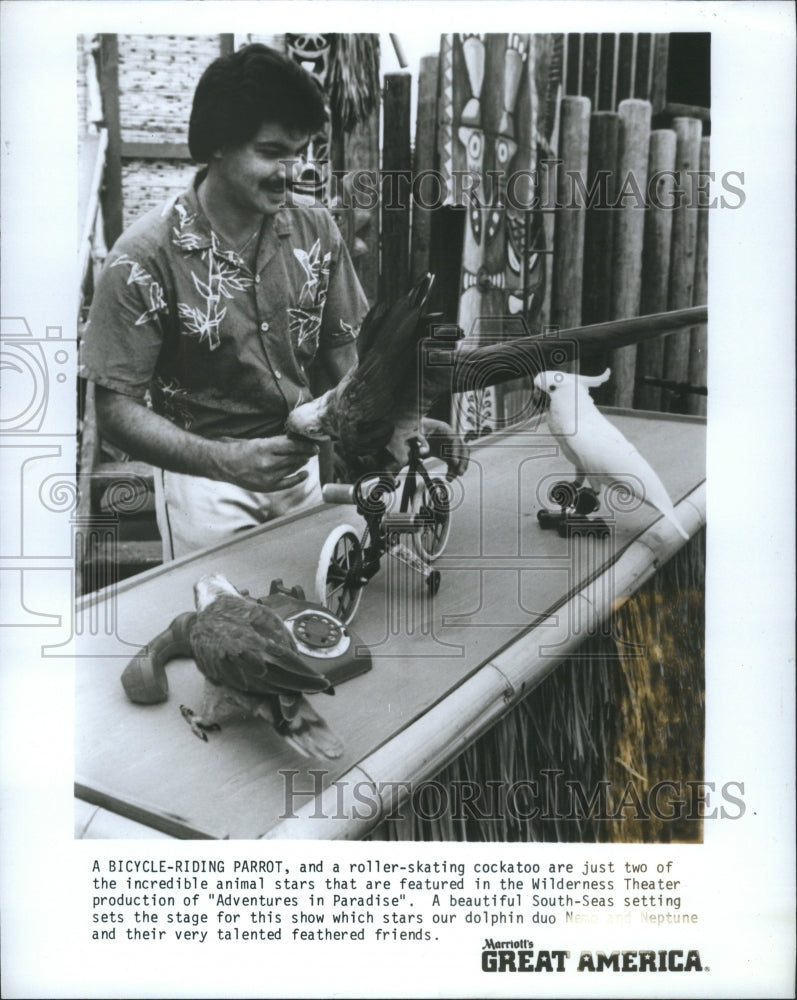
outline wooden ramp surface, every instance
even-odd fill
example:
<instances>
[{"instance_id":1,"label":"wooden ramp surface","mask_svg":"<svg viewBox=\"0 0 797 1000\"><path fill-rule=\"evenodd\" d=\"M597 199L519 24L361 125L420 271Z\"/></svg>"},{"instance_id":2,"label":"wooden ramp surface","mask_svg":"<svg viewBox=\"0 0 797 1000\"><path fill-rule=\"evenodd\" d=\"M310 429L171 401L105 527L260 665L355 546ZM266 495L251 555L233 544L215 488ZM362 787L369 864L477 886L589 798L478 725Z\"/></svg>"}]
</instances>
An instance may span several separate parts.
<instances>
[{"instance_id":1,"label":"wooden ramp surface","mask_svg":"<svg viewBox=\"0 0 797 1000\"><path fill-rule=\"evenodd\" d=\"M167 668L171 696L165 703L145 707L128 702L119 675L136 649L163 630L178 613L193 609L193 583L206 572L221 572L257 597L267 593L271 579L301 585L311 597L320 547L334 526L348 522L360 532L363 524L353 507L325 505L246 534L238 540L148 572L118 586L114 605L108 593L84 598L78 609L81 635L76 638L76 776L78 797L172 835L258 839L279 823L285 808L285 785L279 770L298 770L295 788L313 788L312 770L324 770L324 785L335 780L441 700L497 652L533 626L627 548L660 515L646 506L619 516L614 545L582 540L573 548L554 531L542 531L537 522L539 481L571 478L571 468L542 426L493 436L474 448L471 465L456 492L450 539L436 566L443 576L438 596L430 603L419 581L396 561L384 559L379 573L368 585L353 626L373 651L373 670L338 686L335 696L314 695L311 702L346 743L344 755L335 762L302 759L264 724L250 720L230 723L202 744L180 716L179 705L200 706L203 681L191 660L175 659ZM705 479L705 424L701 419L606 411L655 467L676 504Z\"/></svg>"}]
</instances>

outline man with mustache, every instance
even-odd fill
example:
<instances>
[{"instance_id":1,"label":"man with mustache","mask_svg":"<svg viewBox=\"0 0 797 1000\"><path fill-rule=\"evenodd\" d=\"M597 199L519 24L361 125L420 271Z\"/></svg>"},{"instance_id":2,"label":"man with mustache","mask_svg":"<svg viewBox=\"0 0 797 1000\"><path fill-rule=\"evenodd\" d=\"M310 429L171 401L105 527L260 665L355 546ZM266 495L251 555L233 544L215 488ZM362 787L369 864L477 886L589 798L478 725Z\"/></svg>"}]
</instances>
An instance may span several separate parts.
<instances>
[{"instance_id":1,"label":"man with mustache","mask_svg":"<svg viewBox=\"0 0 797 1000\"><path fill-rule=\"evenodd\" d=\"M81 352L81 374L95 383L98 424L102 435L136 459L155 465L157 515L166 560L214 543L285 512L301 509L320 500L317 446L284 436L284 424L291 409L312 398L308 370L315 360L333 385L356 361L355 339L368 305L339 232L328 211L320 205L300 205L290 197L290 178L311 137L328 119L321 90L313 77L286 56L257 43L215 60L203 73L194 95L188 138L192 158L203 165L188 190L138 220L115 243L97 285Z\"/></svg>"}]
</instances>

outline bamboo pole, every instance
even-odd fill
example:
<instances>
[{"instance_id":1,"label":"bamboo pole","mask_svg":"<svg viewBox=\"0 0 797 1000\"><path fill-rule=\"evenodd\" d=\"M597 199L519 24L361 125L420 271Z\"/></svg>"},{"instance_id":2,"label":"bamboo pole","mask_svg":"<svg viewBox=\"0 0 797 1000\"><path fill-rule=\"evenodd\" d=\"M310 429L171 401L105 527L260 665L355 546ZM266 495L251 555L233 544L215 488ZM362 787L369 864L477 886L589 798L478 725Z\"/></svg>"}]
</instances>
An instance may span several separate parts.
<instances>
[{"instance_id":1,"label":"bamboo pole","mask_svg":"<svg viewBox=\"0 0 797 1000\"><path fill-rule=\"evenodd\" d=\"M636 57L634 73L633 97L649 100L651 95L652 47L653 36L649 33L640 33L636 40Z\"/></svg>"},{"instance_id":2,"label":"bamboo pole","mask_svg":"<svg viewBox=\"0 0 797 1000\"><path fill-rule=\"evenodd\" d=\"M584 33L582 45L581 95L587 97L593 107L597 106L598 76L598 33Z\"/></svg>"},{"instance_id":3,"label":"bamboo pole","mask_svg":"<svg viewBox=\"0 0 797 1000\"><path fill-rule=\"evenodd\" d=\"M708 299L708 253L709 223L708 198L701 195L698 204L698 225L695 270L694 301L695 305L705 305ZM690 385L699 386L707 386L707 327L703 324L692 329L690 337L689 378ZM699 415L706 416L706 396L692 394L687 398L688 412ZM707 173L710 169L710 140L706 137L701 140L700 173Z\"/></svg>"},{"instance_id":4,"label":"bamboo pole","mask_svg":"<svg viewBox=\"0 0 797 1000\"><path fill-rule=\"evenodd\" d=\"M377 300L379 279L379 212L377 207L359 206L355 197L352 210L353 242L351 253L363 290L371 304ZM380 148L380 121L381 105L377 101L370 114L343 137L343 167L349 176L358 171L373 173L379 162Z\"/></svg>"},{"instance_id":5,"label":"bamboo pole","mask_svg":"<svg viewBox=\"0 0 797 1000\"><path fill-rule=\"evenodd\" d=\"M633 99L622 101L619 109L620 125L618 164L620 205L616 217L612 261L611 318L624 318L638 315L640 303L645 214L645 209L639 201L639 193L646 197L651 111L650 102ZM633 401L636 364L636 344L615 350L612 361L615 406L631 407ZM630 195L626 201L622 195L627 189Z\"/></svg>"},{"instance_id":6,"label":"bamboo pole","mask_svg":"<svg viewBox=\"0 0 797 1000\"><path fill-rule=\"evenodd\" d=\"M601 174L605 175L603 191L599 190L593 207L588 207L586 213L583 273L582 322L589 325L612 319L611 302L613 267L613 252L616 212L606 206L613 206L617 198L619 141L621 120L618 114L607 112L594 112L590 122L588 189L591 193ZM614 391L614 382L595 390L594 396L597 402L612 402ZM593 360L602 371L611 361L607 351L603 356Z\"/></svg>"},{"instance_id":7,"label":"bamboo pole","mask_svg":"<svg viewBox=\"0 0 797 1000\"><path fill-rule=\"evenodd\" d=\"M525 375L533 376L548 365L561 366L555 359L561 351L563 342L577 344L581 359L599 357L606 351L661 336L675 330L707 322L707 307L701 306L692 308L574 328L562 331L557 337L540 336L526 337L470 350L462 349L457 353L452 385L456 393L502 382Z\"/></svg>"},{"instance_id":8,"label":"bamboo pole","mask_svg":"<svg viewBox=\"0 0 797 1000\"><path fill-rule=\"evenodd\" d=\"M560 160L557 178L557 204L561 206L556 213L552 299L552 321L561 328L577 327L581 322L585 212L585 199L582 191L573 182L574 176L582 180L587 176L590 103L585 97L569 96L562 99L560 139Z\"/></svg>"},{"instance_id":9,"label":"bamboo pole","mask_svg":"<svg viewBox=\"0 0 797 1000\"><path fill-rule=\"evenodd\" d=\"M634 33L621 33L619 37L616 89L616 104L632 96L634 68L633 60L634 56Z\"/></svg>"},{"instance_id":10,"label":"bamboo pole","mask_svg":"<svg viewBox=\"0 0 797 1000\"><path fill-rule=\"evenodd\" d=\"M537 131L545 137L550 146L547 150L537 149L537 165L539 177L540 206L543 212L543 225L546 250L552 254L555 243L557 167L551 158L554 150L558 150L561 125L561 97L564 91L563 81L569 71L566 65L567 51L566 36L552 36L553 49L548 66L548 88L545 94L541 111L537 118ZM546 274L544 298L540 318L540 328L552 325L553 256L548 256L545 261ZM556 75L556 61L562 59L561 77ZM542 45L538 36L537 45Z\"/></svg>"},{"instance_id":11,"label":"bamboo pole","mask_svg":"<svg viewBox=\"0 0 797 1000\"><path fill-rule=\"evenodd\" d=\"M641 534L589 588L591 599L578 592L537 626L524 632L440 702L388 742L371 753L325 791L268 832L263 839L361 839L382 822L421 782L429 780L532 690L582 643L584 636L573 632L571 621L585 621L592 630L605 619L686 543L663 517ZM691 538L706 524L706 495L704 482L676 505L676 512ZM366 782L372 790L367 807L358 795Z\"/></svg>"},{"instance_id":12,"label":"bamboo pole","mask_svg":"<svg viewBox=\"0 0 797 1000\"><path fill-rule=\"evenodd\" d=\"M382 250L380 272L380 300L388 305L395 301L408 289L411 176L410 124L411 78L410 73L394 73L385 75L384 87L383 173L381 215Z\"/></svg>"},{"instance_id":13,"label":"bamboo pole","mask_svg":"<svg viewBox=\"0 0 797 1000\"><path fill-rule=\"evenodd\" d=\"M419 71L414 160L414 179L418 178L428 171L432 171L434 166L437 93L438 55L429 55L421 58ZM438 196L433 191L427 192L422 182L418 190L419 198L413 198L411 224L411 283L417 283L429 270L429 261L432 215L431 210L419 202L428 200L429 204Z\"/></svg>"},{"instance_id":14,"label":"bamboo pole","mask_svg":"<svg viewBox=\"0 0 797 1000\"><path fill-rule=\"evenodd\" d=\"M408 65L408 61L402 44L397 34L391 32L390 37L396 56L402 69L406 69Z\"/></svg>"},{"instance_id":15,"label":"bamboo pole","mask_svg":"<svg viewBox=\"0 0 797 1000\"><path fill-rule=\"evenodd\" d=\"M552 251L555 245L556 211L553 210L556 202L557 168L555 161L542 158L538 162L540 201L541 205L544 210L543 223L546 250ZM546 276L545 289L541 317L541 326L544 328L553 325L553 276L554 270L553 257L549 256L546 260Z\"/></svg>"},{"instance_id":16,"label":"bamboo pole","mask_svg":"<svg viewBox=\"0 0 797 1000\"><path fill-rule=\"evenodd\" d=\"M689 307L693 304L698 214L692 195L692 180L687 172L699 170L702 123L694 118L675 118L673 124L677 139L675 168L678 179L676 190L678 202L673 210L670 277L668 308L672 310ZM689 369L689 332L682 332L668 337L664 344L664 378L676 382L687 382ZM674 413L678 402L671 399L669 409Z\"/></svg>"},{"instance_id":17,"label":"bamboo pole","mask_svg":"<svg viewBox=\"0 0 797 1000\"><path fill-rule=\"evenodd\" d=\"M650 83L650 94L649 99L652 105L654 113L659 113L665 107L667 100L667 84L669 57L669 33L657 33L653 37L652 61Z\"/></svg>"},{"instance_id":18,"label":"bamboo pole","mask_svg":"<svg viewBox=\"0 0 797 1000\"><path fill-rule=\"evenodd\" d=\"M616 39L614 33L601 33L600 38L600 57L597 102L597 109L603 111L613 111L615 106L615 87L616 83L615 64L615 57Z\"/></svg>"},{"instance_id":19,"label":"bamboo pole","mask_svg":"<svg viewBox=\"0 0 797 1000\"><path fill-rule=\"evenodd\" d=\"M592 207L587 207L585 221L582 312L582 321L586 324L602 322L611 318L611 296L612 254L615 213L605 208L615 202L617 185L617 164L620 118L615 112L593 112L590 121L587 187L591 192L601 176L605 177L603 188L597 187L598 194Z\"/></svg>"},{"instance_id":20,"label":"bamboo pole","mask_svg":"<svg viewBox=\"0 0 797 1000\"><path fill-rule=\"evenodd\" d=\"M643 250L643 263L640 311L642 315L659 313L667 310L669 286L672 221L672 209L675 184L673 174L676 152L676 134L671 130L652 130L650 137L649 178L658 177L651 191L652 199L646 214ZM663 377L664 341L660 338L639 343L637 351L637 373L658 378ZM639 409L656 410L661 409L662 389L638 382L634 393L634 406Z\"/></svg>"},{"instance_id":21,"label":"bamboo pole","mask_svg":"<svg viewBox=\"0 0 797 1000\"><path fill-rule=\"evenodd\" d=\"M114 34L102 34L100 38L100 63L99 78L105 127L107 131L107 156L102 197L106 244L110 249L121 234L123 226L123 203L121 157L121 130L119 100L119 63L118 36Z\"/></svg>"},{"instance_id":22,"label":"bamboo pole","mask_svg":"<svg viewBox=\"0 0 797 1000\"><path fill-rule=\"evenodd\" d=\"M577 33L569 33L566 38L564 77L564 94L570 96L577 96L580 92L581 68L581 35Z\"/></svg>"}]
</instances>

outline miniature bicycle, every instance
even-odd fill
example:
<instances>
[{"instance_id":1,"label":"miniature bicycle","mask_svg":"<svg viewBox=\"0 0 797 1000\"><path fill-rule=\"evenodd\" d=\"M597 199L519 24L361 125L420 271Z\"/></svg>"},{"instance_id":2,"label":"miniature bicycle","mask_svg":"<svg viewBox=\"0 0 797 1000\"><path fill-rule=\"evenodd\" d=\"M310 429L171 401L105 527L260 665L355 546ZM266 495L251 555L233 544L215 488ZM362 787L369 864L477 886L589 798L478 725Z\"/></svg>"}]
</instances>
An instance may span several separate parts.
<instances>
[{"instance_id":1,"label":"miniature bicycle","mask_svg":"<svg viewBox=\"0 0 797 1000\"><path fill-rule=\"evenodd\" d=\"M359 514L365 519L366 527L361 537L351 525L340 525L329 534L321 550L316 577L316 600L345 623L349 623L357 612L365 586L378 571L384 554L398 559L420 575L430 594L436 594L440 585L440 572L429 565L442 554L450 535L451 487L443 478L430 476L421 457L421 444L417 438L409 442L409 461L402 486L401 475L383 474L363 477L355 484L327 484L323 489L324 500L334 503L354 503ZM390 500L400 488L401 494L398 512L389 510ZM411 538L412 550L401 540L406 534Z\"/></svg>"}]
</instances>

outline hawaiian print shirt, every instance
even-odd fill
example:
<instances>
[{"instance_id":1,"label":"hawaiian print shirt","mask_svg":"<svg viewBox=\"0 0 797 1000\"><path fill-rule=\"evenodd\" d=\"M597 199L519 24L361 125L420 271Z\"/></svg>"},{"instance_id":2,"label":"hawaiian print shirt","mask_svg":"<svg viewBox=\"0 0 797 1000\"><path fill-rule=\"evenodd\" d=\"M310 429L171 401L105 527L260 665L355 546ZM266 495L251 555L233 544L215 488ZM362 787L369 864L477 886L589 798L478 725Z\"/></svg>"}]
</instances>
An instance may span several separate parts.
<instances>
[{"instance_id":1,"label":"hawaiian print shirt","mask_svg":"<svg viewBox=\"0 0 797 1000\"><path fill-rule=\"evenodd\" d=\"M269 436L281 433L289 411L312 396L307 372L316 353L354 340L368 306L339 230L327 210L319 206L287 206L265 221L254 270L216 235L199 204L195 188L202 174L186 192L142 217L121 236L112 249L97 284L81 349L81 375L107 388L144 400L149 392L153 408L179 426L208 438Z\"/></svg>"}]
</instances>

